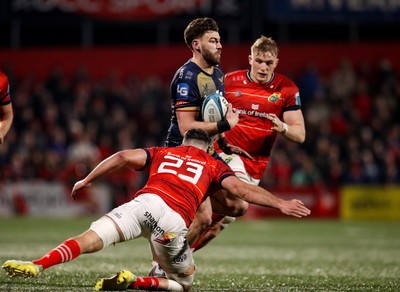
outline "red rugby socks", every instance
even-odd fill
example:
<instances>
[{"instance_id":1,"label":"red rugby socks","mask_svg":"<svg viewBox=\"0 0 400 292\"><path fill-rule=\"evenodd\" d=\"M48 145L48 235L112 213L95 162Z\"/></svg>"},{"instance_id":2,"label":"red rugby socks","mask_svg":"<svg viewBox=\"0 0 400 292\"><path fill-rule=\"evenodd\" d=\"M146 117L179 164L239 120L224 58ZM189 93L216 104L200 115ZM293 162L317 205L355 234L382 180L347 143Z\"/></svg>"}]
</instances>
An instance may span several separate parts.
<instances>
[{"instance_id":1,"label":"red rugby socks","mask_svg":"<svg viewBox=\"0 0 400 292\"><path fill-rule=\"evenodd\" d=\"M44 270L54 265L70 261L74 259L80 255L80 248L78 244L75 240L70 240L65 241L61 244L49 252L41 258L37 260L31 261L37 265L41 265Z\"/></svg>"}]
</instances>

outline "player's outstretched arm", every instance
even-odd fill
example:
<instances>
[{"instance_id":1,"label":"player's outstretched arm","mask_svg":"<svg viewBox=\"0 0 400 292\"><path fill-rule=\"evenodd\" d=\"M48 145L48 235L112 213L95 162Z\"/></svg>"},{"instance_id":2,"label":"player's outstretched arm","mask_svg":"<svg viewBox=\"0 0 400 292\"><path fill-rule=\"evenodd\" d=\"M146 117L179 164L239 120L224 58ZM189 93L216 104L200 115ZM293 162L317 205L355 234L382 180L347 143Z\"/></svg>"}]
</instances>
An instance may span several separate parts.
<instances>
[{"instance_id":1,"label":"player's outstretched arm","mask_svg":"<svg viewBox=\"0 0 400 292\"><path fill-rule=\"evenodd\" d=\"M82 180L78 181L74 186L71 192L71 198L75 199L79 190L90 186L92 182L100 177L117 170L125 166L127 166L136 170L140 169L145 166L147 158L147 154L145 150L141 149L135 149L133 150L126 150L120 151L112 155L101 162Z\"/></svg>"},{"instance_id":2,"label":"player's outstretched arm","mask_svg":"<svg viewBox=\"0 0 400 292\"><path fill-rule=\"evenodd\" d=\"M251 185L241 181L237 177L233 176L229 176L222 181L222 187L230 192L234 195L250 203L255 204L266 207L272 207L280 210L284 214L300 218L306 216L308 216L311 212L303 203L302 201L296 199L288 200L284 200L274 195L268 191L258 186Z\"/></svg>"},{"instance_id":3,"label":"player's outstretched arm","mask_svg":"<svg viewBox=\"0 0 400 292\"><path fill-rule=\"evenodd\" d=\"M219 133L222 133L232 128L237 124L239 117L238 112L233 109L231 104L229 103L225 121L216 122L206 122L197 120L198 112L196 111L177 110L176 113L180 131L183 137L187 130L195 128L199 128L206 131L209 136L213 136Z\"/></svg>"}]
</instances>

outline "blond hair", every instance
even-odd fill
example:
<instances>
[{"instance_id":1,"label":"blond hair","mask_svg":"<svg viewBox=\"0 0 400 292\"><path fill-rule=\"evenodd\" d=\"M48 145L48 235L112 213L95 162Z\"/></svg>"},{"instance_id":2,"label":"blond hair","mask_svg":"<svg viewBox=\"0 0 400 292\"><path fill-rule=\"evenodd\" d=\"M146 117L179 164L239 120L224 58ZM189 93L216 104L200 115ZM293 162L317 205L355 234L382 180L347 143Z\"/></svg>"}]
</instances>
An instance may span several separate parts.
<instances>
[{"instance_id":1,"label":"blond hair","mask_svg":"<svg viewBox=\"0 0 400 292\"><path fill-rule=\"evenodd\" d=\"M262 35L262 36L255 41L251 47L251 52L253 53L257 51L262 53L271 52L273 55L278 56L278 51L279 51L276 43L271 37L267 37Z\"/></svg>"}]
</instances>

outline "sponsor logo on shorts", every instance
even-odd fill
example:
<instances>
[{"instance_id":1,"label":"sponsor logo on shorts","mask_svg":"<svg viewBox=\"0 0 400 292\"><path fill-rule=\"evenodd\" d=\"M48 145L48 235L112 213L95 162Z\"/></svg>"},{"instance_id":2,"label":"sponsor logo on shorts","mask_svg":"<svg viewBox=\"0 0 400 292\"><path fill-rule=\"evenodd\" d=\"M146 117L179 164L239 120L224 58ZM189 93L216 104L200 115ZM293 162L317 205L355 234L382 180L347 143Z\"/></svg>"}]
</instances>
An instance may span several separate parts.
<instances>
[{"instance_id":1,"label":"sponsor logo on shorts","mask_svg":"<svg viewBox=\"0 0 400 292\"><path fill-rule=\"evenodd\" d=\"M115 215L115 216L120 219L124 216L122 215L124 214L117 212L113 214Z\"/></svg>"},{"instance_id":2,"label":"sponsor logo on shorts","mask_svg":"<svg viewBox=\"0 0 400 292\"><path fill-rule=\"evenodd\" d=\"M165 232L162 228L158 226L156 219L152 216L152 214L146 211L143 215L147 218L144 222L149 228L150 229L152 234L158 237L159 236L161 236L165 234Z\"/></svg>"},{"instance_id":3,"label":"sponsor logo on shorts","mask_svg":"<svg viewBox=\"0 0 400 292\"><path fill-rule=\"evenodd\" d=\"M159 238L155 239L155 241L161 244L166 245L174 241L177 236L175 233L169 232L165 232L161 238Z\"/></svg>"},{"instance_id":4,"label":"sponsor logo on shorts","mask_svg":"<svg viewBox=\"0 0 400 292\"><path fill-rule=\"evenodd\" d=\"M173 259L173 263L177 264L180 263L184 262L187 258L187 255L185 254L182 255Z\"/></svg>"},{"instance_id":5,"label":"sponsor logo on shorts","mask_svg":"<svg viewBox=\"0 0 400 292\"><path fill-rule=\"evenodd\" d=\"M233 157L231 156L226 156L223 160L227 163L229 164L233 159Z\"/></svg>"}]
</instances>

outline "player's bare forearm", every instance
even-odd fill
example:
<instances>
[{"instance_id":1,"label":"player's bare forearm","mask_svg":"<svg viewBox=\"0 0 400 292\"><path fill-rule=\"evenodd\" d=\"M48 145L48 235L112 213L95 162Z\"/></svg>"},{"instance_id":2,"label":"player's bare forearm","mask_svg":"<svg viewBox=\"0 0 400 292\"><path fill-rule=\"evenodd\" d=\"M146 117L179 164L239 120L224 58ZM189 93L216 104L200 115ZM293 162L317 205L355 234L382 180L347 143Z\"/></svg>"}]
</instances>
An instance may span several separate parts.
<instances>
[{"instance_id":1,"label":"player's bare forearm","mask_svg":"<svg viewBox=\"0 0 400 292\"><path fill-rule=\"evenodd\" d=\"M288 131L282 135L286 136L284 137L294 142L299 143L303 143L305 140L305 134L306 136L304 125L298 125L288 125Z\"/></svg>"},{"instance_id":2,"label":"player's bare forearm","mask_svg":"<svg viewBox=\"0 0 400 292\"><path fill-rule=\"evenodd\" d=\"M280 119L277 115L272 113L268 114L267 118L271 121L273 125L271 130L277 132L281 134L286 138L294 142L299 143L303 143L305 140L306 132L305 127L304 120L301 110L295 111L289 111L284 113L284 121Z\"/></svg>"},{"instance_id":3,"label":"player's bare forearm","mask_svg":"<svg viewBox=\"0 0 400 292\"><path fill-rule=\"evenodd\" d=\"M215 122L210 122L197 121L196 117L197 117L198 113L194 111L195 112L190 112L178 111L176 112L180 131L182 136L184 136L186 132L187 131L194 128L199 128L207 132L209 136L213 136L217 134L218 134L218 130L217 123Z\"/></svg>"},{"instance_id":4,"label":"player's bare forearm","mask_svg":"<svg viewBox=\"0 0 400 292\"><path fill-rule=\"evenodd\" d=\"M137 170L144 166L146 161L147 153L142 149L137 149L135 150L128 150L120 151L112 155L101 162L82 180L77 182L74 186L71 196L74 198L76 197L76 192L81 189L85 188L91 185L92 182L105 175L113 172L125 166L127 166Z\"/></svg>"},{"instance_id":5,"label":"player's bare forearm","mask_svg":"<svg viewBox=\"0 0 400 292\"><path fill-rule=\"evenodd\" d=\"M292 200L284 200L275 196L269 192L262 188L257 186L250 186L256 188L244 195L244 198L247 202L256 204L261 206L268 207L272 207L280 210L283 214L299 218L307 216L312 212L306 207L305 207L302 201L294 199Z\"/></svg>"},{"instance_id":6,"label":"player's bare forearm","mask_svg":"<svg viewBox=\"0 0 400 292\"><path fill-rule=\"evenodd\" d=\"M80 190L91 186L92 182L104 175L120 168L126 163L119 152L107 158L101 162L83 179L75 183L73 188L71 192L71 196L74 200L78 194L77 192Z\"/></svg>"},{"instance_id":7,"label":"player's bare forearm","mask_svg":"<svg viewBox=\"0 0 400 292\"><path fill-rule=\"evenodd\" d=\"M199 113L198 111L191 111L177 110L176 114L178 122L181 135L184 136L187 130L195 128L199 128L206 131L210 137L224 132L232 128L236 125L238 121L239 115L237 111L233 109L231 104L228 104L228 107L226 115L225 120L219 122L206 122L197 120ZM221 123L225 125L221 128Z\"/></svg>"},{"instance_id":8,"label":"player's bare forearm","mask_svg":"<svg viewBox=\"0 0 400 292\"><path fill-rule=\"evenodd\" d=\"M311 212L301 201L297 200L289 200L287 201L275 196L271 193L263 188L245 183L241 181L235 177L228 177L222 181L222 186L235 195L249 203L259 205L265 207L270 207L278 209L284 214L300 218L301 217L309 215Z\"/></svg>"},{"instance_id":9,"label":"player's bare forearm","mask_svg":"<svg viewBox=\"0 0 400 292\"><path fill-rule=\"evenodd\" d=\"M88 183L90 183L103 176L107 174L115 171L123 167L126 163L126 162L120 152L117 153L107 158L97 165L88 175L85 179Z\"/></svg>"},{"instance_id":10,"label":"player's bare forearm","mask_svg":"<svg viewBox=\"0 0 400 292\"><path fill-rule=\"evenodd\" d=\"M284 207L285 203L283 199L276 197L266 190L260 187L247 184L242 188L242 195L243 199L249 203L255 204L266 207L270 207L275 208L280 210Z\"/></svg>"},{"instance_id":11,"label":"player's bare forearm","mask_svg":"<svg viewBox=\"0 0 400 292\"><path fill-rule=\"evenodd\" d=\"M210 137L215 135L219 133L218 130L217 123L213 122L191 121L193 122L179 124L179 127L182 135L183 137L186 132L186 131L191 129L198 128L199 128L207 132L207 133Z\"/></svg>"},{"instance_id":12,"label":"player's bare forearm","mask_svg":"<svg viewBox=\"0 0 400 292\"><path fill-rule=\"evenodd\" d=\"M145 165L147 157L145 150L141 149L136 149L132 150L126 150L120 151L112 155L101 162L100 162L86 178L89 183L104 175L115 171L125 166L127 166L136 170L140 169Z\"/></svg>"}]
</instances>

